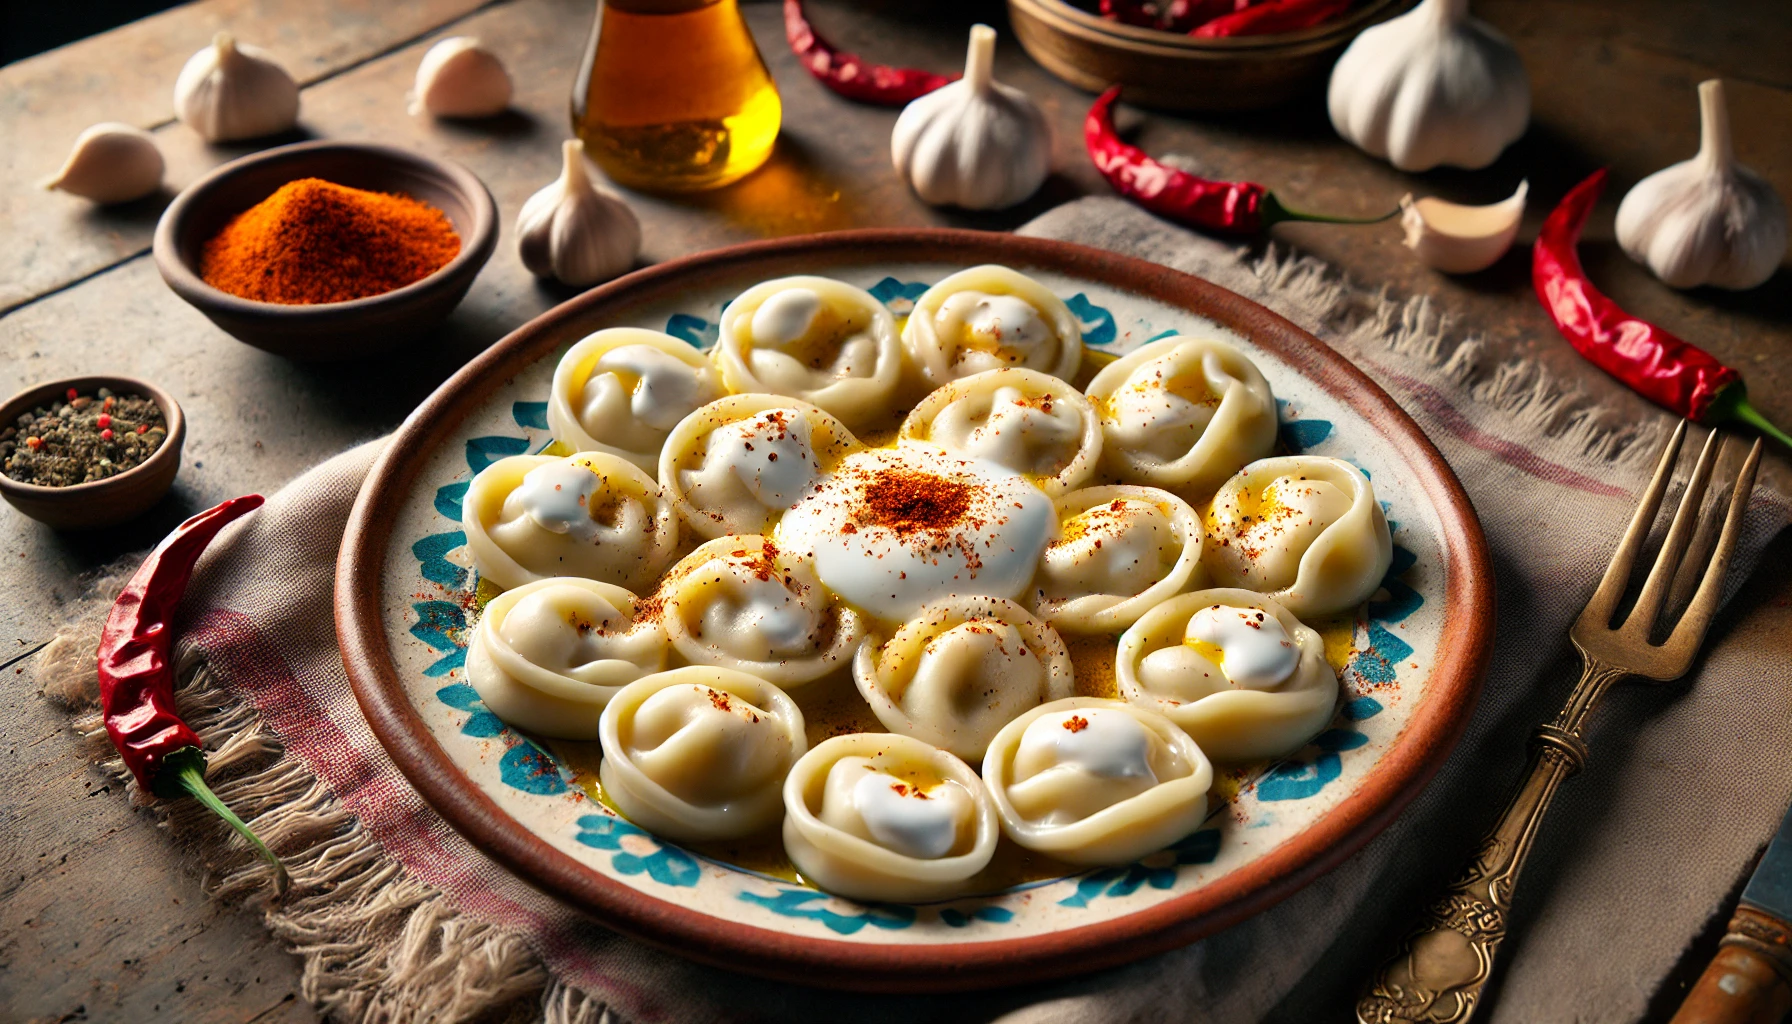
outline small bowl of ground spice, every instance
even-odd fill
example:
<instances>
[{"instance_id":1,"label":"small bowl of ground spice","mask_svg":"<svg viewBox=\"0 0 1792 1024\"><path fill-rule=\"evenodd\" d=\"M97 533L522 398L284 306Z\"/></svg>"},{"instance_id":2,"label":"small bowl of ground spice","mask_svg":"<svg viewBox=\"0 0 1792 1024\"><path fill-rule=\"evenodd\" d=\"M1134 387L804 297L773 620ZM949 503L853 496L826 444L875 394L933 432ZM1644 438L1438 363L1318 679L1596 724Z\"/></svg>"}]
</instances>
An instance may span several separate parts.
<instances>
[{"instance_id":1,"label":"small bowl of ground spice","mask_svg":"<svg viewBox=\"0 0 1792 1024\"><path fill-rule=\"evenodd\" d=\"M454 163L389 146L321 141L275 148L226 164L189 187L170 204L157 227L153 253L162 276L174 291L238 340L290 358L316 360L364 357L411 341L439 325L460 301L495 248L498 234L497 208L488 190L472 172Z\"/></svg>"},{"instance_id":2,"label":"small bowl of ground spice","mask_svg":"<svg viewBox=\"0 0 1792 1024\"><path fill-rule=\"evenodd\" d=\"M119 524L149 509L170 489L179 468L185 431L183 412L170 394L144 381L120 376L85 376L44 383L18 393L0 407L0 495L24 514L57 529L90 529Z\"/></svg>"}]
</instances>

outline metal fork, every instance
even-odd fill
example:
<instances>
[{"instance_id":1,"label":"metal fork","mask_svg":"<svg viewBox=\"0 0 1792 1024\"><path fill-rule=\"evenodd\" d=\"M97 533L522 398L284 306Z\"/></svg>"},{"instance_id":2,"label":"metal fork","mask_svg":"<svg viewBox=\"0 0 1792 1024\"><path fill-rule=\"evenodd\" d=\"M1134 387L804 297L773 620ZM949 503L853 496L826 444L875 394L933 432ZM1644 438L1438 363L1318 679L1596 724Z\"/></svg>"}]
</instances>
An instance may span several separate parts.
<instances>
[{"instance_id":1,"label":"metal fork","mask_svg":"<svg viewBox=\"0 0 1792 1024\"><path fill-rule=\"evenodd\" d=\"M1763 448L1757 439L1738 473L1720 535L1686 610L1663 643L1650 642L1671 589L1678 595L1690 585L1674 586L1689 545L1699 530L1700 510L1722 442L1716 430L1706 441L1660 551L1635 604L1621 624L1612 625L1623 593L1669 484L1688 425L1683 420L1668 443L1658 467L1596 592L1569 633L1583 663L1582 676L1559 715L1535 731L1527 773L1495 826L1479 845L1471 861L1383 966L1356 1005L1360 1024L1463 1024L1474 1014L1506 928L1514 886L1542 819L1560 783L1583 767L1588 753L1582 734L1592 708L1613 684L1633 676L1665 683L1680 678L1691 664L1713 618ZM1688 559L1686 581L1698 568Z\"/></svg>"}]
</instances>

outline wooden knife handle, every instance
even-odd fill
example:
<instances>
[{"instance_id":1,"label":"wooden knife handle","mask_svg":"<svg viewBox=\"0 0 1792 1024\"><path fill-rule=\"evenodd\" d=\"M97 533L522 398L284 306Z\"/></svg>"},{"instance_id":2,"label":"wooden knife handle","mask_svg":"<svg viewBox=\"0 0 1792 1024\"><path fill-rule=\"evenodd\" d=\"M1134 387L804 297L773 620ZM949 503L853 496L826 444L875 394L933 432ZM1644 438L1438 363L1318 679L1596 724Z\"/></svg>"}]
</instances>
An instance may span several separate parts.
<instances>
[{"instance_id":1,"label":"wooden knife handle","mask_svg":"<svg viewBox=\"0 0 1792 1024\"><path fill-rule=\"evenodd\" d=\"M1689 992L1670 1024L1779 1024L1792 1009L1792 924L1747 906L1739 906L1716 955Z\"/></svg>"}]
</instances>

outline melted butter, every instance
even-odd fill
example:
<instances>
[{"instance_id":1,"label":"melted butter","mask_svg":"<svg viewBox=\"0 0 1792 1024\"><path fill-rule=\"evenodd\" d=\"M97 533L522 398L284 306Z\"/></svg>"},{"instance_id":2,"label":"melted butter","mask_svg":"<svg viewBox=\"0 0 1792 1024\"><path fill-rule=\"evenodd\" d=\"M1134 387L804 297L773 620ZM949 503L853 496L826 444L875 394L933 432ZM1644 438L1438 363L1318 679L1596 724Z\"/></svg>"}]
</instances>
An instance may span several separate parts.
<instances>
[{"instance_id":1,"label":"melted butter","mask_svg":"<svg viewBox=\"0 0 1792 1024\"><path fill-rule=\"evenodd\" d=\"M559 457L563 458L577 453L559 440L554 440L537 454Z\"/></svg>"},{"instance_id":2,"label":"melted butter","mask_svg":"<svg viewBox=\"0 0 1792 1024\"><path fill-rule=\"evenodd\" d=\"M1306 621L1307 625L1319 633L1324 643L1325 659L1335 672L1342 673L1357 652L1355 644L1357 613L1353 611L1329 618Z\"/></svg>"},{"instance_id":3,"label":"melted butter","mask_svg":"<svg viewBox=\"0 0 1792 1024\"><path fill-rule=\"evenodd\" d=\"M481 610L492 600L504 593L504 589L486 578L480 577L475 597L475 606Z\"/></svg>"},{"instance_id":4,"label":"melted butter","mask_svg":"<svg viewBox=\"0 0 1792 1024\"><path fill-rule=\"evenodd\" d=\"M1205 377L1197 373L1181 373L1173 376L1163 386L1164 391L1195 405L1218 406L1220 398L1214 395Z\"/></svg>"},{"instance_id":5,"label":"melted butter","mask_svg":"<svg viewBox=\"0 0 1792 1024\"><path fill-rule=\"evenodd\" d=\"M1086 393L1088 385L1099 371L1117 360L1119 355L1094 349L1084 345L1083 354L1078 371L1070 382L1076 390ZM1098 405L1098 412L1102 408Z\"/></svg>"},{"instance_id":6,"label":"melted butter","mask_svg":"<svg viewBox=\"0 0 1792 1024\"><path fill-rule=\"evenodd\" d=\"M1090 637L1064 637L1071 658L1075 685L1075 695L1118 699L1116 668L1117 639L1109 636Z\"/></svg>"},{"instance_id":7,"label":"melted butter","mask_svg":"<svg viewBox=\"0 0 1792 1024\"><path fill-rule=\"evenodd\" d=\"M851 680L844 673L832 678L827 678L806 684L792 691L804 713L806 739L811 748L831 737L856 733L887 731L877 719Z\"/></svg>"}]
</instances>

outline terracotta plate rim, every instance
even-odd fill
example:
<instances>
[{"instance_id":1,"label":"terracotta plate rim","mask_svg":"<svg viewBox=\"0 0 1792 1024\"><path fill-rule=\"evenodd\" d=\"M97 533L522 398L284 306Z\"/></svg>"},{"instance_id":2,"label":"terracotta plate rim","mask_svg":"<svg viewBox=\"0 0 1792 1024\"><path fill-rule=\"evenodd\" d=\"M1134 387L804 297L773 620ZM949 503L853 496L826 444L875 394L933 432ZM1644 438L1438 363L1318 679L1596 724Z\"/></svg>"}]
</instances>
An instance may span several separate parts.
<instances>
[{"instance_id":1,"label":"terracotta plate rim","mask_svg":"<svg viewBox=\"0 0 1792 1024\"><path fill-rule=\"evenodd\" d=\"M530 883L618 930L703 963L804 984L869 991L948 991L987 987L1092 971L1191 942L1268 908L1346 859L1389 823L1429 780L1454 746L1475 704L1491 648L1494 605L1493 575L1481 526L1457 478L1417 425L1371 378L1327 345L1277 314L1207 281L1146 261L1068 242L957 229L875 229L748 243L674 260L627 275L549 310L496 343L447 380L404 421L370 472L351 513L336 568L335 617L342 655L354 692L376 736L420 793L474 845ZM1214 320L1273 352L1306 376L1321 379L1398 450L1444 524L1440 544L1447 550L1443 632L1426 699L1362 785L1302 833L1256 861L1189 893L1108 921L1014 939L938 944L875 944L810 938L725 920L646 894L596 872L527 831L457 768L425 727L397 677L382 625L380 587L394 515L429 453L495 388L569 338L576 326L676 290L683 282L741 268L821 257L844 262L998 262L1071 274L1141 294Z\"/></svg>"}]
</instances>

